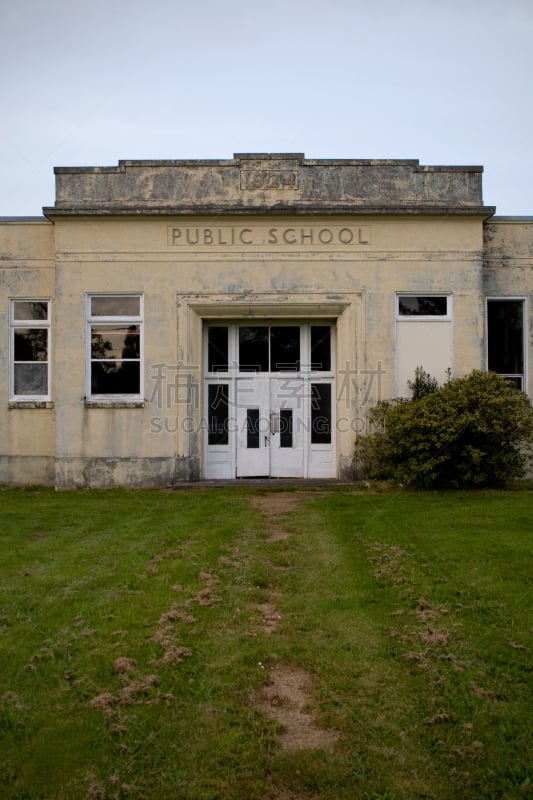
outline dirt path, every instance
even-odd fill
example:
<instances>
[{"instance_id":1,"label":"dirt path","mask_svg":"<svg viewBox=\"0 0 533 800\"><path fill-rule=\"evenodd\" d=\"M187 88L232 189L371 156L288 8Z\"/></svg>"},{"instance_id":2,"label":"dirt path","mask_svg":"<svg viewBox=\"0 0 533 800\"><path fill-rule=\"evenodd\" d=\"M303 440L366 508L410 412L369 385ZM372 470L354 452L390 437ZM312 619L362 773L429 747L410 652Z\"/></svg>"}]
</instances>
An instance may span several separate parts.
<instances>
[{"instance_id":1,"label":"dirt path","mask_svg":"<svg viewBox=\"0 0 533 800\"><path fill-rule=\"evenodd\" d=\"M260 511L265 517L270 536L271 541L285 540L289 537L289 533L284 529L281 519L287 514L295 510L300 504L305 494L301 492L276 492L266 495L259 495L252 498L252 505Z\"/></svg>"},{"instance_id":2,"label":"dirt path","mask_svg":"<svg viewBox=\"0 0 533 800\"><path fill-rule=\"evenodd\" d=\"M321 749L329 747L337 741L336 733L319 727L312 709L313 701L311 676L302 668L289 665L278 665L271 672L269 682L254 695L254 707L269 718L281 725L280 742L285 751L291 753L306 749Z\"/></svg>"},{"instance_id":3,"label":"dirt path","mask_svg":"<svg viewBox=\"0 0 533 800\"><path fill-rule=\"evenodd\" d=\"M271 671L266 684L257 691L251 699L252 705L261 713L280 725L280 744L286 752L291 753L307 749L319 749L331 747L337 740L336 733L319 727L313 709L314 702L312 676L299 665L289 664L278 664ZM277 492L253 497L251 502L265 517L266 527L269 533L269 540L273 544L291 537L284 524L283 517L297 509L305 496L303 492ZM269 635L274 633L281 619L277 604L281 598L279 594L271 593L267 602L255 607L262 615L262 632ZM277 797L282 795L271 795Z\"/></svg>"}]
</instances>

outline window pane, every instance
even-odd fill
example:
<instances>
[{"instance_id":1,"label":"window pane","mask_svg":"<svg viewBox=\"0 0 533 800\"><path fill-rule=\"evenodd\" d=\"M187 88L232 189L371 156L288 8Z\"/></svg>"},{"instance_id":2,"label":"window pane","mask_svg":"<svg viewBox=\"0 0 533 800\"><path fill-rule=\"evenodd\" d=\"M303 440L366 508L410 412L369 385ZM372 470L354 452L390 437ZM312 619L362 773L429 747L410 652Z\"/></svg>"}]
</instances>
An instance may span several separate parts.
<instances>
[{"instance_id":1,"label":"window pane","mask_svg":"<svg viewBox=\"0 0 533 800\"><path fill-rule=\"evenodd\" d=\"M140 296L118 296L95 296L91 297L91 316L140 316Z\"/></svg>"},{"instance_id":2,"label":"window pane","mask_svg":"<svg viewBox=\"0 0 533 800\"><path fill-rule=\"evenodd\" d=\"M48 376L48 369L47 364L39 363L32 364L14 364L14 395L48 395L48 390L47 380Z\"/></svg>"},{"instance_id":3,"label":"window pane","mask_svg":"<svg viewBox=\"0 0 533 800\"><path fill-rule=\"evenodd\" d=\"M311 326L311 370L318 371L330 371L331 367L331 326Z\"/></svg>"},{"instance_id":4,"label":"window pane","mask_svg":"<svg viewBox=\"0 0 533 800\"><path fill-rule=\"evenodd\" d=\"M292 409L280 409L280 448L292 448L293 444L293 413Z\"/></svg>"},{"instance_id":5,"label":"window pane","mask_svg":"<svg viewBox=\"0 0 533 800\"><path fill-rule=\"evenodd\" d=\"M208 372L228 372L228 327L212 327L208 329Z\"/></svg>"},{"instance_id":6,"label":"window pane","mask_svg":"<svg viewBox=\"0 0 533 800\"><path fill-rule=\"evenodd\" d=\"M268 327L264 326L254 326L252 327L241 327L239 330L239 367L240 371L248 371L267 372L269 368L269 358Z\"/></svg>"},{"instance_id":7,"label":"window pane","mask_svg":"<svg viewBox=\"0 0 533 800\"><path fill-rule=\"evenodd\" d=\"M15 364L14 374L15 378L15 395L34 394L48 394L48 364Z\"/></svg>"},{"instance_id":8,"label":"window pane","mask_svg":"<svg viewBox=\"0 0 533 800\"><path fill-rule=\"evenodd\" d=\"M487 305L488 323L488 369L503 374L524 374L523 300L489 300Z\"/></svg>"},{"instance_id":9,"label":"window pane","mask_svg":"<svg viewBox=\"0 0 533 800\"><path fill-rule=\"evenodd\" d=\"M273 326L270 330L270 339L271 355L270 359L271 367L271 371L275 372L284 371L298 371L300 368L300 326Z\"/></svg>"},{"instance_id":10,"label":"window pane","mask_svg":"<svg viewBox=\"0 0 533 800\"><path fill-rule=\"evenodd\" d=\"M14 301L13 305L14 317L15 320L48 320L48 302L20 301Z\"/></svg>"},{"instance_id":11,"label":"window pane","mask_svg":"<svg viewBox=\"0 0 533 800\"><path fill-rule=\"evenodd\" d=\"M39 328L17 328L14 332L14 361L46 361L48 357L48 329Z\"/></svg>"},{"instance_id":12,"label":"window pane","mask_svg":"<svg viewBox=\"0 0 533 800\"><path fill-rule=\"evenodd\" d=\"M134 361L124 362L116 361L93 361L91 364L91 390L92 394L140 394L140 361Z\"/></svg>"},{"instance_id":13,"label":"window pane","mask_svg":"<svg viewBox=\"0 0 533 800\"><path fill-rule=\"evenodd\" d=\"M311 444L331 444L331 384L311 384L311 421L312 425L311 436Z\"/></svg>"},{"instance_id":14,"label":"window pane","mask_svg":"<svg viewBox=\"0 0 533 800\"><path fill-rule=\"evenodd\" d=\"M140 325L91 325L91 355L93 359L121 358L122 359L138 359L140 354Z\"/></svg>"},{"instance_id":15,"label":"window pane","mask_svg":"<svg viewBox=\"0 0 533 800\"><path fill-rule=\"evenodd\" d=\"M140 361L124 361L118 373L117 379L118 381L118 393L123 394L141 394L140 373Z\"/></svg>"},{"instance_id":16,"label":"window pane","mask_svg":"<svg viewBox=\"0 0 533 800\"><path fill-rule=\"evenodd\" d=\"M247 448L256 449L260 448L259 425L259 409L247 409L246 429L247 431Z\"/></svg>"},{"instance_id":17,"label":"window pane","mask_svg":"<svg viewBox=\"0 0 533 800\"><path fill-rule=\"evenodd\" d=\"M402 316L447 316L447 302L448 298L445 296L399 296L399 314Z\"/></svg>"},{"instance_id":18,"label":"window pane","mask_svg":"<svg viewBox=\"0 0 533 800\"><path fill-rule=\"evenodd\" d=\"M111 394L115 393L116 380L116 376L119 369L119 362L101 362L91 362L91 392L94 394Z\"/></svg>"},{"instance_id":19,"label":"window pane","mask_svg":"<svg viewBox=\"0 0 533 800\"><path fill-rule=\"evenodd\" d=\"M208 387L208 445L228 445L228 384L210 384Z\"/></svg>"}]
</instances>

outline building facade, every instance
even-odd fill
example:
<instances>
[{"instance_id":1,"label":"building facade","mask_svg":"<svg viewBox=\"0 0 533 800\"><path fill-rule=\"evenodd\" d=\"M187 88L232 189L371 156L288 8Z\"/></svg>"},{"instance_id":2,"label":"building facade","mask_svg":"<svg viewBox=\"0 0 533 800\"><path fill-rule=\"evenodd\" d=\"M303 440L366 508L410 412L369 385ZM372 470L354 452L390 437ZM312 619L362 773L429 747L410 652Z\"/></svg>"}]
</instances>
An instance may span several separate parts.
<instances>
[{"instance_id":1,"label":"building facade","mask_svg":"<svg viewBox=\"0 0 533 800\"><path fill-rule=\"evenodd\" d=\"M494 208L483 205L481 167L421 166L418 161L308 160L301 154L236 154L233 159L216 161L121 161L117 167L56 168L56 205L45 208L43 218L9 218L0 220L0 482L14 484L40 483L58 487L163 486L186 480L247 477L350 478L354 476L354 442L367 428L367 411L381 399L409 395L408 383L418 365L440 381L487 367L507 376L526 392L532 392L533 218L495 218Z\"/></svg>"}]
</instances>

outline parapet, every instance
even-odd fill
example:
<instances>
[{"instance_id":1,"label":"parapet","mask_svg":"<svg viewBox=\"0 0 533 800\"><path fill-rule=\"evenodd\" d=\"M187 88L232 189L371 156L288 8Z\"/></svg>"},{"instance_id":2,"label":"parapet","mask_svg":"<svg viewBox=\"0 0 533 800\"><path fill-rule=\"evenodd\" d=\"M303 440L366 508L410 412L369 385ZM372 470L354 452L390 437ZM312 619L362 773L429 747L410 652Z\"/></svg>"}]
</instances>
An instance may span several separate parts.
<instances>
[{"instance_id":1,"label":"parapet","mask_svg":"<svg viewBox=\"0 0 533 800\"><path fill-rule=\"evenodd\" d=\"M495 210L482 204L482 166L423 166L416 160L306 159L303 153L238 153L230 160L120 160L117 167L56 167L56 201L54 206L43 209L47 217L72 215L159 214L175 215L280 213L301 214L461 214L490 216Z\"/></svg>"}]
</instances>

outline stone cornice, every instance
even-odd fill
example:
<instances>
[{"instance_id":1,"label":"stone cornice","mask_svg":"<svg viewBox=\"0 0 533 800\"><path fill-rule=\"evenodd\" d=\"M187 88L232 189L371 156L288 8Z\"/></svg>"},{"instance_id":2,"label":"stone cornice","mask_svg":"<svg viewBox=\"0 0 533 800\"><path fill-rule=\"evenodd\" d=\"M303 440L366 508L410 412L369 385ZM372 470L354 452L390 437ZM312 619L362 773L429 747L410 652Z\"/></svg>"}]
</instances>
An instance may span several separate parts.
<instances>
[{"instance_id":1,"label":"stone cornice","mask_svg":"<svg viewBox=\"0 0 533 800\"><path fill-rule=\"evenodd\" d=\"M302 153L271 154L237 154L229 160L195 160L122 161L115 167L56 167L56 204L43 210L47 217L71 215L112 215L270 214L461 214L490 216L495 209L483 205L481 187L482 166L423 166L416 160L306 159Z\"/></svg>"},{"instance_id":2,"label":"stone cornice","mask_svg":"<svg viewBox=\"0 0 533 800\"><path fill-rule=\"evenodd\" d=\"M73 216L146 216L216 216L271 215L311 215L394 216L428 215L433 216L476 216L488 220L495 212L495 206L436 206L432 205L390 206L330 206L318 204L314 206L289 206L275 205L258 208L217 206L215 205L149 207L144 206L134 207L114 206L88 207L43 207L43 213L50 219Z\"/></svg>"}]
</instances>

